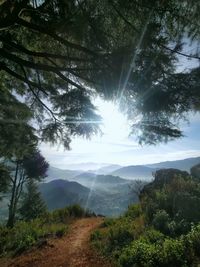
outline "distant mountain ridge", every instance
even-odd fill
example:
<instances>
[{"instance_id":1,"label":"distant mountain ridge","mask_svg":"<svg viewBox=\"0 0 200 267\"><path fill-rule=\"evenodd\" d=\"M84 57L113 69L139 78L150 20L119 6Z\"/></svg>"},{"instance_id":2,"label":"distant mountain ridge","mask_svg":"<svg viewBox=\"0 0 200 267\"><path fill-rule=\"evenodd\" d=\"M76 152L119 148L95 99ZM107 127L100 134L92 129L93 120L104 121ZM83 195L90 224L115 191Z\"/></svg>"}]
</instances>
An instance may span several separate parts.
<instances>
[{"instance_id":1,"label":"distant mountain ridge","mask_svg":"<svg viewBox=\"0 0 200 267\"><path fill-rule=\"evenodd\" d=\"M132 165L134 166L129 166L123 167L111 173L112 175L119 176L125 179L132 179L130 180L139 179L148 179L148 180L152 178L152 173L157 170L156 169L141 165L135 165L137 166Z\"/></svg>"},{"instance_id":2,"label":"distant mountain ridge","mask_svg":"<svg viewBox=\"0 0 200 267\"><path fill-rule=\"evenodd\" d=\"M116 175L126 179L152 179L152 174L157 170L163 168L171 168L178 169L184 171L190 172L190 168L195 165L199 163L200 163L200 157L197 157L193 158L189 158L181 160L171 161L162 162L158 163L143 165L136 165L123 167L111 173L112 175Z\"/></svg>"},{"instance_id":3,"label":"distant mountain ridge","mask_svg":"<svg viewBox=\"0 0 200 267\"><path fill-rule=\"evenodd\" d=\"M152 173L161 168L174 168L189 172L191 167L199 163L200 163L200 157L196 157L194 158L189 158L181 160L161 162L152 164L140 165L121 166L116 164L111 164L97 169L92 171L92 170L88 171L82 170L67 170L69 169L64 170L53 167L50 166L48 173L48 181L55 179L75 180L76 176L77 181L81 179L84 180L84 179L88 181L92 179L91 177L96 177L96 175L107 175L118 176L125 179L152 179ZM92 163L87 163L91 166ZM88 166L85 162L86 166ZM104 163L101 165L105 165Z\"/></svg>"},{"instance_id":4,"label":"distant mountain ridge","mask_svg":"<svg viewBox=\"0 0 200 267\"><path fill-rule=\"evenodd\" d=\"M82 173L84 171L80 170L75 170L61 169L51 166L50 166L48 170L47 175L46 181L50 181L56 179L60 179L69 180L78 175Z\"/></svg>"},{"instance_id":5,"label":"distant mountain ridge","mask_svg":"<svg viewBox=\"0 0 200 267\"><path fill-rule=\"evenodd\" d=\"M197 157L193 158L188 158L181 160L172 161L168 161L152 164L145 165L151 168L173 168L178 169L183 171L187 171L189 172L191 167L200 163L200 157Z\"/></svg>"}]
</instances>

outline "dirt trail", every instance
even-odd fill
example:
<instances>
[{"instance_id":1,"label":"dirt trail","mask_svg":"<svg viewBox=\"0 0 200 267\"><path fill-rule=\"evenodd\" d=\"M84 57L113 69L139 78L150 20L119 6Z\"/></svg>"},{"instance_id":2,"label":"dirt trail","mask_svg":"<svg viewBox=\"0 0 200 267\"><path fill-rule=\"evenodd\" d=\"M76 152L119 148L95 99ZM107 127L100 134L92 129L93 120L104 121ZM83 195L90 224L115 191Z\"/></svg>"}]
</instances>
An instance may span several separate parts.
<instances>
[{"instance_id":1,"label":"dirt trail","mask_svg":"<svg viewBox=\"0 0 200 267\"><path fill-rule=\"evenodd\" d=\"M93 230L99 226L102 221L102 218L85 218L75 221L71 226L68 234L62 238L48 241L48 246L38 249L33 250L6 262L0 262L1 267L111 267L111 264L102 257L95 252L91 247L89 241L90 235Z\"/></svg>"}]
</instances>

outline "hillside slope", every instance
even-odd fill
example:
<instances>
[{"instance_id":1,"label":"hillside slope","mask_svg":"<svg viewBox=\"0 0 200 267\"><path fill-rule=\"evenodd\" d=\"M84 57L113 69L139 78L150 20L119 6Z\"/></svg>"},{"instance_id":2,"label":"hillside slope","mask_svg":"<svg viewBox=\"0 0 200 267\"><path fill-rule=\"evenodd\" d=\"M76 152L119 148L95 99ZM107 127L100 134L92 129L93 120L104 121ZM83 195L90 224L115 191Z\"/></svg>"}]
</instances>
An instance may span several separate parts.
<instances>
[{"instance_id":1,"label":"hillside slope","mask_svg":"<svg viewBox=\"0 0 200 267\"><path fill-rule=\"evenodd\" d=\"M111 263L107 261L102 257L96 254L96 253L91 247L89 241L91 232L95 229L102 223L103 219L101 218L82 218L73 223L67 235L60 239L48 240L47 246L37 249L33 250L22 255L9 260L0 261L0 266L3 267L20 267L58 267L62 266L73 267L112 267Z\"/></svg>"},{"instance_id":2,"label":"hillside slope","mask_svg":"<svg viewBox=\"0 0 200 267\"><path fill-rule=\"evenodd\" d=\"M89 189L83 186L76 182L71 182L64 180L60 179L58 180L54 180L48 183L43 183L39 185L39 189L41 193L43 198L47 204L49 210L57 209L58 208L62 208L68 205L75 203L79 203L83 200L85 201L90 191Z\"/></svg>"}]
</instances>

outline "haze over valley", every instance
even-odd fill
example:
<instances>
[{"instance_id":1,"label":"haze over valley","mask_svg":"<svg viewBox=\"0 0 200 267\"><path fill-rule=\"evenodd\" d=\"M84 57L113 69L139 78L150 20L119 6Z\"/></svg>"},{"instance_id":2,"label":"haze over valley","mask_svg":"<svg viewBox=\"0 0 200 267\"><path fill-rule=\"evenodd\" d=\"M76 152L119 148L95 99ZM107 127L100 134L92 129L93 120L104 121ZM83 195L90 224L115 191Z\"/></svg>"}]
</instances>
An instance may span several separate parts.
<instances>
[{"instance_id":1,"label":"haze over valley","mask_svg":"<svg viewBox=\"0 0 200 267\"><path fill-rule=\"evenodd\" d=\"M157 170L163 168L170 168L181 169L179 170L190 172L190 168L200 162L200 157L190 158L182 160L163 162L147 165L127 166L111 165L101 166L97 169L89 170L74 169L77 168L84 168L86 164L73 165L74 170L64 170L50 166L45 183L40 185L40 190L50 210L51 209L60 208L73 203L79 203L84 207L89 209L97 214L101 214L107 216L116 216L122 214L127 209L128 205L138 201L138 198L135 192L134 188L136 180L141 180L145 184L153 180L152 174ZM96 165L88 162L87 167L93 167Z\"/></svg>"}]
</instances>

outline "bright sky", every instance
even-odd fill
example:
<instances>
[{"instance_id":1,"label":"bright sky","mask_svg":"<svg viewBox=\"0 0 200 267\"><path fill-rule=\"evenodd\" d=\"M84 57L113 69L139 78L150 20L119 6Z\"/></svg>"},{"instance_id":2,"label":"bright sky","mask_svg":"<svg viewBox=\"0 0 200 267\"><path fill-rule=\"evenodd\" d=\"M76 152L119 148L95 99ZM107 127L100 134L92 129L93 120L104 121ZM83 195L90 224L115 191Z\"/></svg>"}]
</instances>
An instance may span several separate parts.
<instances>
[{"instance_id":1,"label":"bright sky","mask_svg":"<svg viewBox=\"0 0 200 267\"><path fill-rule=\"evenodd\" d=\"M78 138L73 140L71 145L72 151L66 151L62 146L58 147L53 147L46 144L41 144L41 150L44 155L51 165L59 168L66 169L68 164L87 163L87 162L102 163L126 165L131 165L144 164L172 160L182 159L192 157L200 156L200 145L199 141L200 129L200 114L192 114L190 117L191 124L183 123L182 127L185 137L179 140L170 142L167 144L162 144L155 146L140 146L134 137L129 137L130 127L130 122L128 122L126 118L113 103L106 102L98 98L94 101L98 108L99 113L103 119L102 131L104 132L103 136L95 136L89 140Z\"/></svg>"},{"instance_id":2,"label":"bright sky","mask_svg":"<svg viewBox=\"0 0 200 267\"><path fill-rule=\"evenodd\" d=\"M196 114L191 114L189 119L190 125L184 122L181 127L185 136L179 140L170 142L167 144L162 144L155 146L140 146L134 137L128 137L130 130L130 124L124 116L113 103L104 101L98 98L93 102L98 108L99 113L103 119L102 131L104 132L104 136L94 136L91 140L87 140L79 138L74 139L71 145L72 151L67 151L61 146L57 147L53 147L46 144L41 144L41 150L44 155L51 165L63 169L67 169L67 165L74 164L92 162L100 164L101 163L125 165L132 165L143 164L174 160L200 156L200 144L199 140L200 136L200 113ZM199 61L194 59L192 61L180 56L179 61L177 64L177 72L186 71L194 67L199 66ZM194 52L197 47L195 43L192 46L185 38L185 48L182 52L189 53Z\"/></svg>"}]
</instances>

